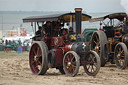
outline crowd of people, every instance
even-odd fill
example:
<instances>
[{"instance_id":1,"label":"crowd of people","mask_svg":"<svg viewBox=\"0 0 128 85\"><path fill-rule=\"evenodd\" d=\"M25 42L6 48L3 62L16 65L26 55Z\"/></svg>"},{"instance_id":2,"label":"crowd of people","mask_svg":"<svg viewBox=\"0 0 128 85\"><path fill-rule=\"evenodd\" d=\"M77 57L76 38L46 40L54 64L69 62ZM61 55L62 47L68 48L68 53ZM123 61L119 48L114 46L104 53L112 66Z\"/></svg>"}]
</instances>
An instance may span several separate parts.
<instances>
[{"instance_id":1,"label":"crowd of people","mask_svg":"<svg viewBox=\"0 0 128 85\"><path fill-rule=\"evenodd\" d=\"M42 32L42 36L45 35L50 36L54 36L52 37L61 35L60 30L62 29L63 25L63 24L58 23L60 22L54 22L56 21L53 22L47 21L46 24L45 23L42 27L40 26L39 25L38 30L35 34L35 36L41 36L41 32Z\"/></svg>"},{"instance_id":2,"label":"crowd of people","mask_svg":"<svg viewBox=\"0 0 128 85\"><path fill-rule=\"evenodd\" d=\"M3 39L2 42L0 44L0 51L6 51L7 49L15 51L17 51L19 47L22 47L24 51L29 51L30 46L29 43L24 42L26 41L22 42L21 42L20 38L19 40L7 40L6 38L5 42Z\"/></svg>"},{"instance_id":3,"label":"crowd of people","mask_svg":"<svg viewBox=\"0 0 128 85\"><path fill-rule=\"evenodd\" d=\"M50 46L50 42L51 42L47 37L46 40L44 36L51 37L55 37L64 36L65 41L66 39L65 43L70 43L76 41L76 33L74 31L73 27L69 27L69 29L65 28L64 29L64 24L59 23L61 22L53 21L54 22L47 21L46 24L45 24L42 26L37 27L39 28L37 32L35 34L34 40L41 41L42 40L46 42L47 42L48 46Z\"/></svg>"},{"instance_id":4,"label":"crowd of people","mask_svg":"<svg viewBox=\"0 0 128 85\"><path fill-rule=\"evenodd\" d=\"M40 40L40 38L46 35L50 37L64 36L64 35L68 34L73 33L73 28L71 27L70 26L69 30L66 28L64 28L64 24L62 24L56 21L50 22L51 21L47 21L46 24L42 25L44 26L39 26L38 29L38 31L36 31L34 39L37 40ZM36 39L35 38L36 36Z\"/></svg>"},{"instance_id":5,"label":"crowd of people","mask_svg":"<svg viewBox=\"0 0 128 85\"><path fill-rule=\"evenodd\" d=\"M8 45L17 44L22 45L22 43L20 39L19 38L18 43L16 41L12 40L13 41L9 40L5 40L5 45L7 46Z\"/></svg>"}]
</instances>

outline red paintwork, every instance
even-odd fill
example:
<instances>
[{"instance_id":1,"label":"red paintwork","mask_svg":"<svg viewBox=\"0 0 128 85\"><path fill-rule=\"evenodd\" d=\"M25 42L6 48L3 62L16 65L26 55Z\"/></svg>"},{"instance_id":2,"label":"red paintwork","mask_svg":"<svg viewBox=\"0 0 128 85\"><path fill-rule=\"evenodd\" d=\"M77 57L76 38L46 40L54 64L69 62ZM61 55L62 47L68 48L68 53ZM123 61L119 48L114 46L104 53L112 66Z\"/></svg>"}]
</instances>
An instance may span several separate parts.
<instances>
[{"instance_id":1,"label":"red paintwork","mask_svg":"<svg viewBox=\"0 0 128 85\"><path fill-rule=\"evenodd\" d=\"M46 36L41 40L43 41L47 44L48 48L50 48L55 54L55 58L55 62L54 67L62 67L63 65L63 58L65 53L72 50L71 49L73 43L67 44L65 43L69 41L65 41L67 40L67 36L65 36L51 37L51 38ZM49 62L49 66L50 68L53 62L51 61L54 61L54 60L52 60L53 54L50 60L51 62L51 65ZM50 53L51 53L50 49L49 52Z\"/></svg>"},{"instance_id":2,"label":"red paintwork","mask_svg":"<svg viewBox=\"0 0 128 85\"><path fill-rule=\"evenodd\" d=\"M48 48L50 47L50 37L46 36L45 36L40 40L43 41L47 44Z\"/></svg>"},{"instance_id":3,"label":"red paintwork","mask_svg":"<svg viewBox=\"0 0 128 85\"><path fill-rule=\"evenodd\" d=\"M98 31L103 31L103 29L99 29Z\"/></svg>"},{"instance_id":4,"label":"red paintwork","mask_svg":"<svg viewBox=\"0 0 128 85\"><path fill-rule=\"evenodd\" d=\"M69 52L67 51L71 51L71 48L73 43L67 45L65 45L64 49L63 47L64 51Z\"/></svg>"},{"instance_id":5,"label":"red paintwork","mask_svg":"<svg viewBox=\"0 0 128 85\"><path fill-rule=\"evenodd\" d=\"M65 44L64 39L65 38L61 36L59 37L52 37L51 40L51 46L64 46Z\"/></svg>"},{"instance_id":6,"label":"red paintwork","mask_svg":"<svg viewBox=\"0 0 128 85\"><path fill-rule=\"evenodd\" d=\"M55 59L55 67L59 67L63 66L63 56L64 58L63 50L60 48L56 48L58 49L53 49L53 50L55 53L56 58Z\"/></svg>"}]
</instances>

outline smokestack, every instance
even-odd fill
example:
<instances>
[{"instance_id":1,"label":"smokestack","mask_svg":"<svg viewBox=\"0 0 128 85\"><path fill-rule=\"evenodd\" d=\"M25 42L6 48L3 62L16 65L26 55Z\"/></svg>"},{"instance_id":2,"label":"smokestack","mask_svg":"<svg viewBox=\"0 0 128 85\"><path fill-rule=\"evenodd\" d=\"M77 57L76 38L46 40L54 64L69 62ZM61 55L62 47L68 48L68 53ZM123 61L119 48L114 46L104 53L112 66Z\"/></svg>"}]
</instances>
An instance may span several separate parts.
<instances>
[{"instance_id":1,"label":"smokestack","mask_svg":"<svg viewBox=\"0 0 128 85\"><path fill-rule=\"evenodd\" d=\"M75 15L76 21L75 19L76 23L76 31L77 41L79 41L78 38L78 34L81 34L81 19L82 13L81 15L82 9L83 8L75 8Z\"/></svg>"}]
</instances>

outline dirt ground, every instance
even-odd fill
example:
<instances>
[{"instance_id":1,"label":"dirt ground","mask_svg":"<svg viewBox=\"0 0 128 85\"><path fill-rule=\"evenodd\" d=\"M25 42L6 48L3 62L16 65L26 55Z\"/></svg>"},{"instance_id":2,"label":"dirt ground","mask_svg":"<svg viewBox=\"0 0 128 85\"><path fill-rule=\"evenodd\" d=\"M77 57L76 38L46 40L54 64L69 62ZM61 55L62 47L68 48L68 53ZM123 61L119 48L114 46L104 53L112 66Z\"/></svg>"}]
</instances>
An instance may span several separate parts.
<instances>
[{"instance_id":1,"label":"dirt ground","mask_svg":"<svg viewBox=\"0 0 128 85\"><path fill-rule=\"evenodd\" d=\"M28 55L23 55L17 56L13 55L9 56L9 55L3 57L0 53L0 85L128 85L128 68L124 69L126 70L121 70L115 67L117 66L110 64L108 64L104 67L102 67L96 77L93 77L89 76L84 72L83 67L80 67L78 75L74 77L69 77L65 75L62 75L58 70L54 69L49 69L45 75L40 75L42 76L32 74L32 73L29 67L28 60Z\"/></svg>"}]
</instances>

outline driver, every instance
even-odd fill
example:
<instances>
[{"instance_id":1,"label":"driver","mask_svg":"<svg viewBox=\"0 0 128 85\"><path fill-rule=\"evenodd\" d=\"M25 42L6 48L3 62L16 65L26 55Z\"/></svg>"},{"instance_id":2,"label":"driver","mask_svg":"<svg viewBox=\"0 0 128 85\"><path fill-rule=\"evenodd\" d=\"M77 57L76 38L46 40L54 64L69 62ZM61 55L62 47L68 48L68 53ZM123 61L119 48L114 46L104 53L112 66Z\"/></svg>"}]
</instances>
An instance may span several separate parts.
<instances>
[{"instance_id":1,"label":"driver","mask_svg":"<svg viewBox=\"0 0 128 85\"><path fill-rule=\"evenodd\" d=\"M52 35L51 34L51 22L49 21L48 20L44 26L43 24L43 33L48 36Z\"/></svg>"}]
</instances>

